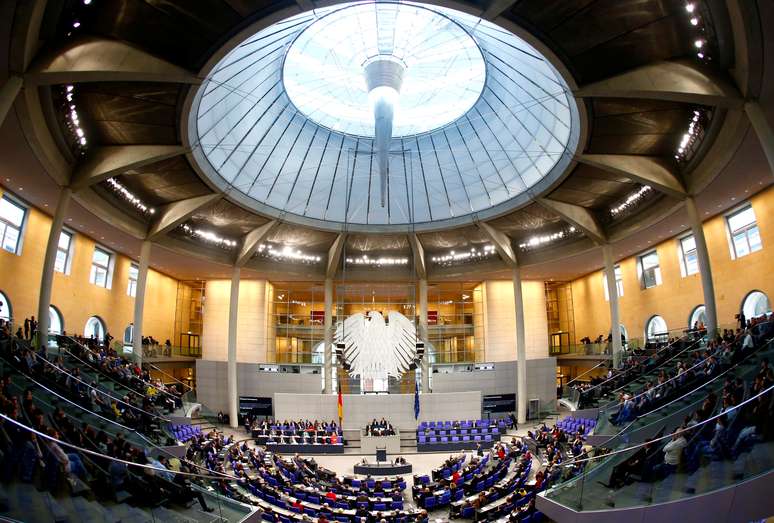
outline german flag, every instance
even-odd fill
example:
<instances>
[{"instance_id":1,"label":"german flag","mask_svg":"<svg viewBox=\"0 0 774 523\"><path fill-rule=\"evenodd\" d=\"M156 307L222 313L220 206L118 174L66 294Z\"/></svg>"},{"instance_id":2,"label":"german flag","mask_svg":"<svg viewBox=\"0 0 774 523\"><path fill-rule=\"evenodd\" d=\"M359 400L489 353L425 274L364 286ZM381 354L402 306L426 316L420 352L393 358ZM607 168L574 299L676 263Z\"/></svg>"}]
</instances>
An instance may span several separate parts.
<instances>
[{"instance_id":1,"label":"german flag","mask_svg":"<svg viewBox=\"0 0 774 523\"><path fill-rule=\"evenodd\" d=\"M340 383L338 386L338 394L337 405L339 422L339 426L341 427L343 418L343 398Z\"/></svg>"}]
</instances>

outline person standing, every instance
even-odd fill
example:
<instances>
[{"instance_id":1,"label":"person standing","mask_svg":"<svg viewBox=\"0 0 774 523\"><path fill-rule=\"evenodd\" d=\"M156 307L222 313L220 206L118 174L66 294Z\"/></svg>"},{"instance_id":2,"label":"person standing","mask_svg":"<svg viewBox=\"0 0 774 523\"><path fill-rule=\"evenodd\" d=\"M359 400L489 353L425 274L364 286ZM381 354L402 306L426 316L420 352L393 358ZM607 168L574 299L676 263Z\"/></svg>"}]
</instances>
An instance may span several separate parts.
<instances>
[{"instance_id":1,"label":"person standing","mask_svg":"<svg viewBox=\"0 0 774 523\"><path fill-rule=\"evenodd\" d=\"M30 320L29 318L25 318L24 323L24 339L29 340L30 338Z\"/></svg>"}]
</instances>

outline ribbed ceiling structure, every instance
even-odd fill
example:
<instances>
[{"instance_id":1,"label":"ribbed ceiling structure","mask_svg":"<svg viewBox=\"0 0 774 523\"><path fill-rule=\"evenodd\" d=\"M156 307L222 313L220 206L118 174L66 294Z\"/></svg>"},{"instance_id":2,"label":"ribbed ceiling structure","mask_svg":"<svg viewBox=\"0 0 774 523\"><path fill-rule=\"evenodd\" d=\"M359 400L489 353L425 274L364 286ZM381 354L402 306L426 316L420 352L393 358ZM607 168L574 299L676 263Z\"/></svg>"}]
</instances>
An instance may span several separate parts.
<instances>
[{"instance_id":1,"label":"ribbed ceiling structure","mask_svg":"<svg viewBox=\"0 0 774 523\"><path fill-rule=\"evenodd\" d=\"M331 229L366 227L370 230L410 227L429 230L495 216L527 201L530 190L549 185L563 174L576 148L580 131L577 107L566 82L545 56L519 37L482 19L445 8L404 3L355 3L318 9L281 21L238 43L215 65L195 95L187 136L199 168L213 183L240 203L284 220ZM404 62L406 70L390 149L386 204L381 205L379 176L374 155L373 123L366 85L359 69L370 59L386 53Z\"/></svg>"}]
</instances>

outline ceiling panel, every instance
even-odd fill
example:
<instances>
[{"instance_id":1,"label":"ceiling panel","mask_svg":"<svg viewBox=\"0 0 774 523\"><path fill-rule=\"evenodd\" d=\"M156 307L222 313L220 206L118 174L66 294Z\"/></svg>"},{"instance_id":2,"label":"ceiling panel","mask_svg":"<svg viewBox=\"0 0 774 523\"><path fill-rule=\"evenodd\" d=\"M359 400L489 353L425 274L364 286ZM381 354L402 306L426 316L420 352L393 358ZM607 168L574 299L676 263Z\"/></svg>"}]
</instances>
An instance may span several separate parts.
<instances>
[{"instance_id":1,"label":"ceiling panel","mask_svg":"<svg viewBox=\"0 0 774 523\"><path fill-rule=\"evenodd\" d=\"M211 193L210 189L199 179L183 156L179 156L160 161L140 168L129 170L126 174L119 177L121 182L134 192L142 192L154 205L158 205Z\"/></svg>"},{"instance_id":2,"label":"ceiling panel","mask_svg":"<svg viewBox=\"0 0 774 523\"><path fill-rule=\"evenodd\" d=\"M175 84L106 82L79 84L75 92L75 103L81 116L89 142L105 145L147 144L178 144L176 105L180 87Z\"/></svg>"},{"instance_id":3,"label":"ceiling panel","mask_svg":"<svg viewBox=\"0 0 774 523\"><path fill-rule=\"evenodd\" d=\"M268 221L267 219L246 211L222 198L217 202L199 210L191 216L191 222L200 227L207 227L214 228L218 234L233 240L238 240L244 235Z\"/></svg>"}]
</instances>

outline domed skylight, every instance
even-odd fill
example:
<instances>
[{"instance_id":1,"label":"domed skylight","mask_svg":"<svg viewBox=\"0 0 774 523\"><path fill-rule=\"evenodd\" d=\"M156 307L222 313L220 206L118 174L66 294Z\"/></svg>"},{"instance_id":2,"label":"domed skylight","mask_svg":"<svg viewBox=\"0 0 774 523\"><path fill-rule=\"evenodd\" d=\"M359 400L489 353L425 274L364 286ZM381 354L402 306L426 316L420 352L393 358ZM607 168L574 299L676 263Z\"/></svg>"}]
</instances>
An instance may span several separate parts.
<instances>
[{"instance_id":1,"label":"domed skylight","mask_svg":"<svg viewBox=\"0 0 774 523\"><path fill-rule=\"evenodd\" d=\"M335 11L317 20L302 32L288 49L283 68L283 82L291 102L312 120L321 125L342 133L374 137L374 124L364 72L367 64L381 57L391 57L405 70L396 108L392 136L399 137L424 133L453 122L469 111L481 94L485 83L486 66L482 55L475 41L458 23L438 12L412 5L387 3L357 5Z\"/></svg>"},{"instance_id":2,"label":"domed skylight","mask_svg":"<svg viewBox=\"0 0 774 523\"><path fill-rule=\"evenodd\" d=\"M513 33L480 18L438 6L404 2L365 2L336 5L299 14L263 29L242 41L232 42L227 53L212 67L192 100L187 140L201 172L237 202L280 219L330 229L368 230L431 229L457 225L504 212L529 200L531 190L540 191L560 177L571 161L580 136L578 110L567 83L543 54Z\"/></svg>"}]
</instances>

